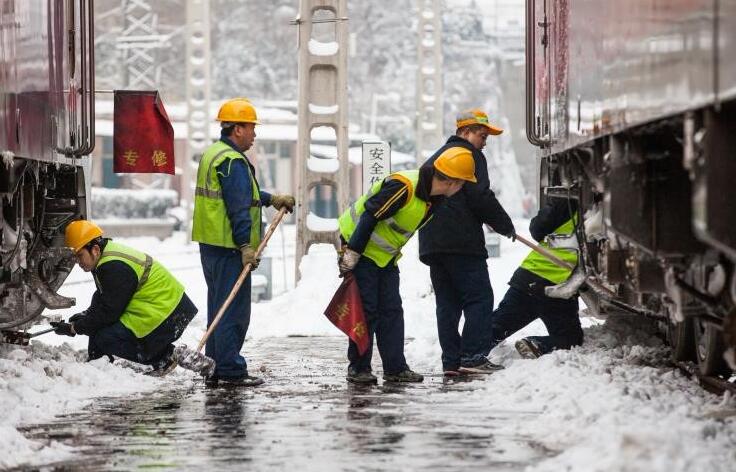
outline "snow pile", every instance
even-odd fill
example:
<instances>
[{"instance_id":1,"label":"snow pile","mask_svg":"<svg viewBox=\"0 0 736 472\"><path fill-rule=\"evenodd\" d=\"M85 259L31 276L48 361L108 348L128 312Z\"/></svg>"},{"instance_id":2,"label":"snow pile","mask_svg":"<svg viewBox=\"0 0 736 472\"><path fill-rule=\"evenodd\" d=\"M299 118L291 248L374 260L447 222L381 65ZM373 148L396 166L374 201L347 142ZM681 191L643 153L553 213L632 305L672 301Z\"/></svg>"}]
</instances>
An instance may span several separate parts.
<instances>
[{"instance_id":1,"label":"snow pile","mask_svg":"<svg viewBox=\"0 0 736 472\"><path fill-rule=\"evenodd\" d=\"M536 471L680 470L726 470L733 464L736 441L736 401L727 395L720 398L705 392L698 384L668 365L669 351L647 328L630 317L609 319L605 326L593 326L585 330L585 345L570 351L559 351L535 360L522 360L513 352L512 343L504 343L496 349L505 361L507 368L491 377L482 396L491 408L515 411L539 411L539 416L534 421L509 423L507 433L531 438L550 450L564 452L531 468Z\"/></svg>"},{"instance_id":2,"label":"snow pile","mask_svg":"<svg viewBox=\"0 0 736 472\"><path fill-rule=\"evenodd\" d=\"M72 411L81 407L92 396L121 395L154 389L161 381L135 373L131 370L110 364L105 358L85 364L86 354L82 351L75 351L69 344L53 347L34 342L31 346L24 347L0 344L0 403L4 411L0 418L0 443L3 451L13 451L13 454L0 454L0 468L13 467L22 464L26 466L64 459L71 453L71 449L59 443L41 444L27 439L16 429L15 425L34 423L52 416Z\"/></svg>"}]
</instances>

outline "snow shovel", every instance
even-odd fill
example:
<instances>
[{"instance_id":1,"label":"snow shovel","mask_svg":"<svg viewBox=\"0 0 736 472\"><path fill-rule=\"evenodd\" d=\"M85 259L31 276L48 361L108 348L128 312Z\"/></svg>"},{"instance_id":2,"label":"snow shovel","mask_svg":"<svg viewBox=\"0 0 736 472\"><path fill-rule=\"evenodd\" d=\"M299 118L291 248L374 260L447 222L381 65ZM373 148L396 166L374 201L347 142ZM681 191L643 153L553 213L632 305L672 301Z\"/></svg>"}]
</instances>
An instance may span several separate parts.
<instances>
[{"instance_id":1,"label":"snow shovel","mask_svg":"<svg viewBox=\"0 0 736 472\"><path fill-rule=\"evenodd\" d=\"M572 271L570 277L565 281L559 284L545 288L545 295L551 298L569 299L577 293L580 286L586 283L587 278L584 269L579 265L575 266L559 258L543 246L535 244L524 237L517 234L515 238L546 258L556 265L566 269Z\"/></svg>"},{"instance_id":2,"label":"snow shovel","mask_svg":"<svg viewBox=\"0 0 736 472\"><path fill-rule=\"evenodd\" d=\"M220 320L238 292L252 268L250 264L244 267L235 284L225 301L218 311L215 317L200 341L196 351L192 351L183 346L176 347L176 362L188 369L198 371L206 376L211 375L214 371L215 365L214 360L204 355L200 352L208 339L215 329ZM282 208L275 216L269 228L258 247L256 253L256 258L260 257L272 235L286 213L286 208Z\"/></svg>"},{"instance_id":3,"label":"snow shovel","mask_svg":"<svg viewBox=\"0 0 736 472\"><path fill-rule=\"evenodd\" d=\"M545 248L530 241L524 237L517 234L515 238L555 264L566 269L574 271L570 278L574 285L571 287L567 287L564 291L567 297L556 297L559 298L568 298L574 294L580 286L585 285L589 287L596 293L602 293L610 297L615 297L616 293L591 279L586 276L584 270L580 267L575 268L569 263L560 259ZM551 289L556 287L547 287Z\"/></svg>"},{"instance_id":4,"label":"snow shovel","mask_svg":"<svg viewBox=\"0 0 736 472\"><path fill-rule=\"evenodd\" d=\"M572 271L575 268L567 262L560 259L544 247L540 246L520 235L516 233L516 239L536 252L540 254L558 266Z\"/></svg>"}]
</instances>

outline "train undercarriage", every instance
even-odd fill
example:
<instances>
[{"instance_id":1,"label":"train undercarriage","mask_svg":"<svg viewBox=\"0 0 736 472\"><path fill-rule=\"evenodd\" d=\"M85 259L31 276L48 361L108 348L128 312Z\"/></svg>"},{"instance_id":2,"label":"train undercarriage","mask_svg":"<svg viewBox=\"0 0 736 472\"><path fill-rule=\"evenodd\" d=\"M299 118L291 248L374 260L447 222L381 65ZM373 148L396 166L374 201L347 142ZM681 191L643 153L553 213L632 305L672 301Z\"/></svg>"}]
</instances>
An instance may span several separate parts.
<instances>
[{"instance_id":1,"label":"train undercarriage","mask_svg":"<svg viewBox=\"0 0 736 472\"><path fill-rule=\"evenodd\" d=\"M539 184L545 197L568 197L579 199L586 218L578 226L582 269L587 277L597 280L600 290L583 289L581 296L593 313L603 315L606 311L623 309L657 319L672 346L675 361L696 361L702 375L730 375L736 364L736 202L732 195L736 166L733 151L736 147L736 101L714 108L700 109L600 138L586 145L543 157Z\"/></svg>"},{"instance_id":2,"label":"train undercarriage","mask_svg":"<svg viewBox=\"0 0 736 472\"><path fill-rule=\"evenodd\" d=\"M84 188L84 174L81 167L17 158L5 159L0 168L0 192L3 196L0 238L0 256L2 260L2 271L0 275L0 328L7 334L30 327L45 308L56 309L71 307L76 301L72 298L60 296L56 292L68 275L75 263L73 253L63 245L63 231L67 223L80 215L79 209L86 207Z\"/></svg>"}]
</instances>

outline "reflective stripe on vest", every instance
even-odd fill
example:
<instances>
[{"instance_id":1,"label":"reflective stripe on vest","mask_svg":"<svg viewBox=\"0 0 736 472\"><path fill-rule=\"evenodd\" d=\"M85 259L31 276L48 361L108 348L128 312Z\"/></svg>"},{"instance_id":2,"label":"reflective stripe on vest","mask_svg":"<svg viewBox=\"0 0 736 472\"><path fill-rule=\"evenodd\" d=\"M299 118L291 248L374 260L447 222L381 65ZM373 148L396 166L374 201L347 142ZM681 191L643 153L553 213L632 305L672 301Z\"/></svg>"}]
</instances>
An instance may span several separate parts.
<instances>
[{"instance_id":1,"label":"reflective stripe on vest","mask_svg":"<svg viewBox=\"0 0 736 472\"><path fill-rule=\"evenodd\" d=\"M572 270L561 267L548 260L547 258L532 250L522 263L521 267L555 284L559 284L565 281L570 277ZM546 248L552 253L559 258L573 266L577 266L578 258L577 251L557 248L550 248L548 243L545 241L539 244ZM559 235L570 235L574 234L579 215L576 211L574 216L554 230L552 234Z\"/></svg>"},{"instance_id":2,"label":"reflective stripe on vest","mask_svg":"<svg viewBox=\"0 0 736 472\"><path fill-rule=\"evenodd\" d=\"M418 170L400 172L389 175L386 179L396 178L406 183L409 193L407 201L401 209L392 217L378 221L362 255L371 259L380 267L385 267L393 259L398 260L401 255L401 249L416 231L424 218L429 207L429 203L417 197L414 191L418 183L419 174ZM348 242L356 228L361 215L365 210L365 201L379 192L385 179L374 184L369 191L346 209L339 219L339 225L342 236Z\"/></svg>"},{"instance_id":3,"label":"reflective stripe on vest","mask_svg":"<svg viewBox=\"0 0 736 472\"><path fill-rule=\"evenodd\" d=\"M149 255L115 242L108 241L97 264L97 268L111 261L120 261L131 267L138 279L136 290L120 318L120 322L134 333L137 338L143 338L152 332L172 313L183 297L184 287L160 264Z\"/></svg>"},{"instance_id":4,"label":"reflective stripe on vest","mask_svg":"<svg viewBox=\"0 0 736 472\"><path fill-rule=\"evenodd\" d=\"M261 237L261 208L260 193L257 182L244 155L238 152L222 141L218 141L207 148L203 155L198 168L192 231L192 240L220 247L237 248L233 239L231 224L226 209L219 180L216 174L216 170L219 165L228 160L243 160L247 168L252 190L250 211L251 229L248 243L253 247L258 247Z\"/></svg>"}]
</instances>

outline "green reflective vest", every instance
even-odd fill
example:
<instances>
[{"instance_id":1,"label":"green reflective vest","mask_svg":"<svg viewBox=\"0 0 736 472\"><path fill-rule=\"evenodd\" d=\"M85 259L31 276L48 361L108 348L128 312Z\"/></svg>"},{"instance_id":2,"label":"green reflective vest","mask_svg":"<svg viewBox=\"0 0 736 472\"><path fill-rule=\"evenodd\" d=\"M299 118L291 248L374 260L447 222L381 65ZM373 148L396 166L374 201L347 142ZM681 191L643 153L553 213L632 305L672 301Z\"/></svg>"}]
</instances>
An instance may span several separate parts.
<instances>
[{"instance_id":1,"label":"green reflective vest","mask_svg":"<svg viewBox=\"0 0 736 472\"><path fill-rule=\"evenodd\" d=\"M568 279L572 272L571 270L558 266L539 253L532 251L525 259L522 263L521 267L555 284L559 284ZM552 253L560 259L572 265L573 267L577 265L578 259L577 252L569 249L554 248L550 248L548 243L544 240L540 245L546 248ZM578 218L577 212L575 215L553 231L553 234L564 235L572 235L575 230L575 223Z\"/></svg>"},{"instance_id":2,"label":"green reflective vest","mask_svg":"<svg viewBox=\"0 0 736 472\"><path fill-rule=\"evenodd\" d=\"M120 318L120 322L134 333L137 338L142 338L149 334L163 322L172 313L183 297L184 291L183 285L176 279L159 263L150 256L142 252L112 241L108 241L96 266L97 268L111 261L121 261L133 269L138 279L138 286ZM100 287L99 281L95 280L99 291Z\"/></svg>"},{"instance_id":3,"label":"green reflective vest","mask_svg":"<svg viewBox=\"0 0 736 472\"><path fill-rule=\"evenodd\" d=\"M222 141L218 141L207 148L203 155L198 168L193 217L192 239L198 242L226 248L237 248L232 235L232 228L227 213L220 183L216 168L225 161L230 161L238 159L243 160L247 166L252 188L252 202L250 210L251 226L249 244L255 249L260 244L261 236L261 214L260 191L245 156Z\"/></svg>"},{"instance_id":4,"label":"green reflective vest","mask_svg":"<svg viewBox=\"0 0 736 472\"><path fill-rule=\"evenodd\" d=\"M419 174L418 170L395 172L384 179L399 179L407 184L409 195L405 204L394 216L378 222L362 255L371 259L380 267L385 267L395 257L397 262L401 255L401 249L419 227L429 208L430 204L416 196L415 192L418 182ZM368 192L351 205L339 218L339 229L345 241L349 241L358 223L360 216L365 210L365 200L378 193L384 181L379 181L374 184Z\"/></svg>"}]
</instances>

